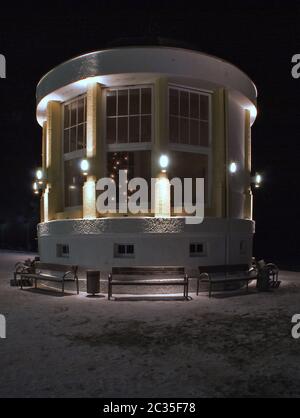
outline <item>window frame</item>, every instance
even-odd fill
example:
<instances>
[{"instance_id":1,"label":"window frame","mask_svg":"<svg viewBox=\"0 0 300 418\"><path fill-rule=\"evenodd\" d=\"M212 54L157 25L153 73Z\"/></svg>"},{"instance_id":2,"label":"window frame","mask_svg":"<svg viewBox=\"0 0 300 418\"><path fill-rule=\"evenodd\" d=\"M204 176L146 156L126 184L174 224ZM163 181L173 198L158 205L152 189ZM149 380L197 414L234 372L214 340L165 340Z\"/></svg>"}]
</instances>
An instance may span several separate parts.
<instances>
[{"instance_id":1,"label":"window frame","mask_svg":"<svg viewBox=\"0 0 300 418\"><path fill-rule=\"evenodd\" d=\"M65 162L68 161L78 159L82 159L86 157L86 151L87 129L87 93L84 93L77 96L62 103L62 133L61 150L63 158L62 159L62 172L63 194L63 205L65 211L80 210L82 209L83 205L70 206L66 206L65 191ZM78 102L81 98L85 98L84 114L86 114L86 122L82 123L86 125L85 146L84 148L69 152L65 154L64 148L65 116L65 106L69 105L75 102ZM75 127L78 128L78 122ZM77 119L78 117L78 111L77 113ZM77 142L77 136L76 139Z\"/></svg>"},{"instance_id":2,"label":"window frame","mask_svg":"<svg viewBox=\"0 0 300 418\"><path fill-rule=\"evenodd\" d=\"M134 243L114 243L113 248L113 252L114 258L120 259L124 258L128 259L129 258L134 259L136 255L135 248L136 247ZM125 253L123 254L122 255L119 251L119 247L124 245L125 249ZM128 253L127 251L128 247L133 247L133 253Z\"/></svg>"},{"instance_id":3,"label":"window frame","mask_svg":"<svg viewBox=\"0 0 300 418\"><path fill-rule=\"evenodd\" d=\"M58 258L62 258L66 259L70 258L70 248L69 244L66 244L56 243L56 257ZM68 252L65 252L63 251L64 247L68 249Z\"/></svg>"},{"instance_id":4,"label":"window frame","mask_svg":"<svg viewBox=\"0 0 300 418\"><path fill-rule=\"evenodd\" d=\"M87 116L87 95L86 93L85 93L62 103L63 108L62 115L62 135L63 151L63 155L66 155L74 153L80 151L84 151L86 150L87 128L87 117L85 121L81 123L78 123L78 109L76 113L77 115L76 125L71 125L67 128L65 128L65 107L71 105L72 105L72 103L78 102L83 99L84 99L84 108L83 113ZM76 127L76 150L65 153L64 148L64 134L67 129L69 130L73 127ZM81 149L77 149L78 136L78 126L80 125L85 125L86 130L85 135L85 145L86 146Z\"/></svg>"},{"instance_id":5,"label":"window frame","mask_svg":"<svg viewBox=\"0 0 300 418\"><path fill-rule=\"evenodd\" d=\"M167 104L168 122L168 126L170 126L170 90L173 89L180 91L184 91L190 93L194 93L200 95L207 96L208 98L208 144L207 146L199 145L184 144L172 142L170 138L170 131L169 134L169 143L170 149L185 151L188 149L192 150L189 152L196 152L200 153L209 154L209 150L211 149L212 143L212 96L213 92L208 90L199 89L191 87L170 83L168 85L168 97ZM188 120L197 120L193 118L182 116ZM189 125L189 139L190 137L190 123ZM178 118L180 119L180 108ZM200 117L198 121L201 121ZM179 126L179 132L180 130L180 124Z\"/></svg>"},{"instance_id":6,"label":"window frame","mask_svg":"<svg viewBox=\"0 0 300 418\"><path fill-rule=\"evenodd\" d=\"M212 181L213 169L212 165L213 161L212 142L213 117L212 104L212 99L213 91L192 87L187 86L174 83L169 83L168 86L167 111L168 125L168 137L169 149L173 151L186 152L202 154L207 155L208 159L208 172L207 199L205 202L205 208L210 208L212 203ZM174 89L186 91L190 93L195 93L202 94L208 96L209 100L209 112L208 117L209 131L209 135L208 146L195 145L175 143L170 141L170 134L169 130L170 122L170 108L169 110L170 102L169 98L170 96L170 89Z\"/></svg>"},{"instance_id":7,"label":"window frame","mask_svg":"<svg viewBox=\"0 0 300 418\"><path fill-rule=\"evenodd\" d=\"M189 257L192 258L207 257L208 252L207 243L205 242L198 242L192 241L190 242L189 243ZM197 246L201 245L203 246L203 250L201 253L196 251L193 254L191 251L191 246L193 245L197 247Z\"/></svg>"},{"instance_id":8,"label":"window frame","mask_svg":"<svg viewBox=\"0 0 300 418\"><path fill-rule=\"evenodd\" d=\"M106 147L107 152L128 151L135 151L152 150L152 146L154 141L155 121L154 104L154 84L135 84L133 85L111 86L107 86L104 91L102 106L103 104L104 135ZM107 138L107 119L109 118L107 115L107 92L110 91L127 90L142 89L147 88L151 89L151 137L150 141L146 142L138 141L140 142L131 142L119 143L117 142L113 144L108 143ZM129 115L129 106L130 94L128 94L128 115L109 117L112 118L127 117L129 121L129 116L137 116L141 117L147 114ZM129 123L128 124L128 139L129 137ZM141 129L141 120L140 122L140 131ZM141 109L141 101L140 103L140 111ZM118 100L116 105L118 107ZM116 126L116 131L118 129Z\"/></svg>"}]
</instances>

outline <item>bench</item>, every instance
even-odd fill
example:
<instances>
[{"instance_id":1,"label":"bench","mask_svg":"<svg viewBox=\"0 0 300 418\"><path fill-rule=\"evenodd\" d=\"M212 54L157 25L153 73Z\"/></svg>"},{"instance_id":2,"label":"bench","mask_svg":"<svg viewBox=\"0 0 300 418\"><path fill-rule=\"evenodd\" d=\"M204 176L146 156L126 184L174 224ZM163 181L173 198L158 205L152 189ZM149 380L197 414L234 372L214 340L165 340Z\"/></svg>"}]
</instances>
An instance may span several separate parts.
<instances>
[{"instance_id":1,"label":"bench","mask_svg":"<svg viewBox=\"0 0 300 418\"><path fill-rule=\"evenodd\" d=\"M199 271L200 275L197 279L197 295L199 295L199 288L201 280L206 279L209 281L209 297L211 298L214 285L232 283L245 282L247 291L248 293L249 283L250 282L257 279L257 275L256 271L253 267L249 269L249 266L246 264L239 264L235 265L228 265L206 266L199 266ZM213 275L219 273L225 273L225 277L214 277Z\"/></svg>"},{"instance_id":2,"label":"bench","mask_svg":"<svg viewBox=\"0 0 300 418\"><path fill-rule=\"evenodd\" d=\"M113 286L179 286L183 288L183 298L188 301L188 287L189 285L188 276L185 272L184 267L113 267L111 273L108 278L108 300L111 300L113 293ZM168 278L160 279L136 279L128 278L128 276L156 276L157 275L169 276ZM120 276L127 276L126 278L120 280Z\"/></svg>"},{"instance_id":3,"label":"bench","mask_svg":"<svg viewBox=\"0 0 300 418\"><path fill-rule=\"evenodd\" d=\"M14 278L10 281L11 286L19 286L20 284L20 277L18 280L18 276L21 277L21 274L25 275L26 273L30 273L34 272L34 265L36 260L34 260L28 259L23 262L19 262L15 264L15 270L13 274ZM30 285L30 280L27 279L27 284ZM24 279L23 282L24 284Z\"/></svg>"},{"instance_id":4,"label":"bench","mask_svg":"<svg viewBox=\"0 0 300 418\"><path fill-rule=\"evenodd\" d=\"M34 265L34 272L29 272L21 273L20 278L20 285L23 290L23 280L33 279L35 283L35 288L37 288L37 283L39 280L52 282L61 283L62 289L62 294L64 297L65 282L76 282L77 295L79 292L79 283L77 274L78 266L62 265L36 262Z\"/></svg>"}]
</instances>

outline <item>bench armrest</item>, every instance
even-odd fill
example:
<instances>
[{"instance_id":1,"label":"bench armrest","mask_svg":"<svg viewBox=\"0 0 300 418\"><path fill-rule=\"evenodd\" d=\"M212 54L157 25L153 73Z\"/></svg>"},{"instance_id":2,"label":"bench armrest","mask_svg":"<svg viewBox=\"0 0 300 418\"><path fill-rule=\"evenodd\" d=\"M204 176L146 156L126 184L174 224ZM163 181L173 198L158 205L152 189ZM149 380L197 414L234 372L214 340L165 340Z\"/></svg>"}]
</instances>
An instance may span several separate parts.
<instances>
[{"instance_id":1,"label":"bench armrest","mask_svg":"<svg viewBox=\"0 0 300 418\"><path fill-rule=\"evenodd\" d=\"M247 272L247 275L250 276L252 275L250 274L257 274L257 269L255 267L251 267Z\"/></svg>"},{"instance_id":2,"label":"bench armrest","mask_svg":"<svg viewBox=\"0 0 300 418\"><path fill-rule=\"evenodd\" d=\"M199 279L200 281L206 279L208 279L210 282L211 278L211 275L208 273L203 272L205 273L200 273Z\"/></svg>"},{"instance_id":3,"label":"bench armrest","mask_svg":"<svg viewBox=\"0 0 300 418\"><path fill-rule=\"evenodd\" d=\"M74 271L69 271L67 272L63 275L62 279L66 279L68 277L66 276L72 275L75 279L76 273L75 275Z\"/></svg>"}]
</instances>

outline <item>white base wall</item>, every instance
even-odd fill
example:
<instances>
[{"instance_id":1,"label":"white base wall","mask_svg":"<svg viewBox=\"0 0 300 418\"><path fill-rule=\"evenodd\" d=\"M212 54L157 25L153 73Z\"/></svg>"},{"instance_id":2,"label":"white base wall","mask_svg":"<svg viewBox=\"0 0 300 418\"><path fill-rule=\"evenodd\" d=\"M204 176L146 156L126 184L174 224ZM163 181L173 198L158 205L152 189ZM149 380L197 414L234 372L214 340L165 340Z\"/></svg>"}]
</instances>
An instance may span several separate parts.
<instances>
[{"instance_id":1,"label":"white base wall","mask_svg":"<svg viewBox=\"0 0 300 418\"><path fill-rule=\"evenodd\" d=\"M190 274L196 273L200 265L251 264L254 222L249 220L208 218L200 225L187 225L182 217L166 219L148 218L107 218L88 220L62 220L39 224L38 231L39 252L42 262L79 265L84 268L96 268L105 273L111 271L112 266L144 266L148 265L157 266L184 266ZM135 254L133 258L115 258L115 244L133 244L135 248ZM190 256L190 243L203 243L206 250L202 256ZM58 257L57 248L59 244L69 246L69 258Z\"/></svg>"}]
</instances>

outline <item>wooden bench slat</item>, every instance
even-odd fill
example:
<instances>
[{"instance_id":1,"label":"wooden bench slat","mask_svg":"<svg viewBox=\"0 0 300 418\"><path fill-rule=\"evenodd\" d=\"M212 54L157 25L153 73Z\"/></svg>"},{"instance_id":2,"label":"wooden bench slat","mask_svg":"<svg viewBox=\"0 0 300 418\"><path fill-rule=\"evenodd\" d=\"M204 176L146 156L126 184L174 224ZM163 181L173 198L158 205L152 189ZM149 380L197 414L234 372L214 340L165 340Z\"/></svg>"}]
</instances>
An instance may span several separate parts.
<instances>
[{"instance_id":1,"label":"wooden bench slat","mask_svg":"<svg viewBox=\"0 0 300 418\"><path fill-rule=\"evenodd\" d=\"M112 288L114 285L119 286L125 285L126 286L136 286L140 285L145 286L183 286L183 295L185 299L188 299L188 278L185 274L185 267L169 266L138 266L134 267L112 267L112 273L109 277L108 284L108 299L110 300L112 296ZM151 279L147 280L143 279L125 279L121 280L112 278L115 276L152 276L154 275L166 276L169 278L157 279L155 280ZM174 276L181 276L183 277L174 278ZM173 278L169 277L173 276Z\"/></svg>"},{"instance_id":2,"label":"wooden bench slat","mask_svg":"<svg viewBox=\"0 0 300 418\"><path fill-rule=\"evenodd\" d=\"M256 275L249 275L250 270L250 266L247 264L237 264L235 265L228 265L206 266L200 266L198 267L200 274L200 276L197 281L197 289L196 293L199 294L199 284L201 279L201 275L206 274L208 278L209 282L209 296L210 298L213 290L212 286L215 284L219 284L239 282L246 282L247 286L247 292L248 290L248 286L250 281L257 279ZM235 273L243 273L244 271L244 275L234 276L228 276L220 278L215 278L211 276L211 274L222 273L226 274Z\"/></svg>"},{"instance_id":3,"label":"wooden bench slat","mask_svg":"<svg viewBox=\"0 0 300 418\"><path fill-rule=\"evenodd\" d=\"M164 281L152 281L148 280L150 281L112 281L111 283L114 285L156 285L160 286L167 285L183 285L187 282L183 280L179 281L168 281L170 282Z\"/></svg>"},{"instance_id":4,"label":"wooden bench slat","mask_svg":"<svg viewBox=\"0 0 300 418\"><path fill-rule=\"evenodd\" d=\"M61 283L62 287L62 293L64 296L64 287L66 282L76 282L77 294L79 294L79 283L77 274L78 266L62 265L37 262L34 265L34 273L21 273L21 278L20 282L22 290L23 288L22 278L31 279L35 280L35 288L37 288L37 284L38 280L54 282ZM61 277L53 274L41 273L36 273L37 270L41 271L41 270L53 272L59 272L63 274ZM68 277L67 273L71 273L73 277Z\"/></svg>"}]
</instances>

